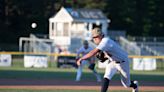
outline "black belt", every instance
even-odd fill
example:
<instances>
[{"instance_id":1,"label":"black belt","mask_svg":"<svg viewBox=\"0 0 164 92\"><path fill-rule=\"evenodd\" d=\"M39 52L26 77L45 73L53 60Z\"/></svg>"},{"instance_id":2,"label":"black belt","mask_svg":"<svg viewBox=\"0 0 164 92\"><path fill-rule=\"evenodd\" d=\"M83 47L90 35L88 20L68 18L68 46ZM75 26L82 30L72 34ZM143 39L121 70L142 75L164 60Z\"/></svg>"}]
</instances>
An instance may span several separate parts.
<instances>
[{"instance_id":1,"label":"black belt","mask_svg":"<svg viewBox=\"0 0 164 92\"><path fill-rule=\"evenodd\" d=\"M125 62L126 61L120 61L122 62L118 61L115 61L117 64ZM108 64L109 63L112 61L108 60Z\"/></svg>"},{"instance_id":2,"label":"black belt","mask_svg":"<svg viewBox=\"0 0 164 92\"><path fill-rule=\"evenodd\" d=\"M122 61L120 62L121 61L116 61L116 63L122 63L126 61ZM111 58L112 56L112 55L108 53L107 53ZM110 63L110 62L109 61L109 63Z\"/></svg>"},{"instance_id":3,"label":"black belt","mask_svg":"<svg viewBox=\"0 0 164 92\"><path fill-rule=\"evenodd\" d=\"M126 61L122 61L120 62L121 61L116 61L116 63L122 63Z\"/></svg>"}]
</instances>

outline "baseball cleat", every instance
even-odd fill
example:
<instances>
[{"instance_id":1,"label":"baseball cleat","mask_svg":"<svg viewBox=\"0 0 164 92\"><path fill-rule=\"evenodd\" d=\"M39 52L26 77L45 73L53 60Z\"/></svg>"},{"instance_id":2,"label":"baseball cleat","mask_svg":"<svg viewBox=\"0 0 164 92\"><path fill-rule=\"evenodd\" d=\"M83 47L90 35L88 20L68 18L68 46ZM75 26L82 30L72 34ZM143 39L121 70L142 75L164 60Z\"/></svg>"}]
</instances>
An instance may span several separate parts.
<instances>
[{"instance_id":1,"label":"baseball cleat","mask_svg":"<svg viewBox=\"0 0 164 92\"><path fill-rule=\"evenodd\" d=\"M134 81L134 83L136 86L136 88L133 88L132 92L139 92L139 88L138 81Z\"/></svg>"}]
</instances>

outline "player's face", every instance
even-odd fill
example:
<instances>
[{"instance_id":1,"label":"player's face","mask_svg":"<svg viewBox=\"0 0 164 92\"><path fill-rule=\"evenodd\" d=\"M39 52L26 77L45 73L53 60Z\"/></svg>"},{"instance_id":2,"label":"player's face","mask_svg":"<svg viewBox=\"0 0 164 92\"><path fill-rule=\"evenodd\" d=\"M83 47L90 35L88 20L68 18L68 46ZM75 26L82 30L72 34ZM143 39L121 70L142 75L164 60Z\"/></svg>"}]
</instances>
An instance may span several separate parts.
<instances>
[{"instance_id":1,"label":"player's face","mask_svg":"<svg viewBox=\"0 0 164 92\"><path fill-rule=\"evenodd\" d=\"M102 37L100 36L97 36L93 37L93 40L96 45L98 45L101 41Z\"/></svg>"}]
</instances>

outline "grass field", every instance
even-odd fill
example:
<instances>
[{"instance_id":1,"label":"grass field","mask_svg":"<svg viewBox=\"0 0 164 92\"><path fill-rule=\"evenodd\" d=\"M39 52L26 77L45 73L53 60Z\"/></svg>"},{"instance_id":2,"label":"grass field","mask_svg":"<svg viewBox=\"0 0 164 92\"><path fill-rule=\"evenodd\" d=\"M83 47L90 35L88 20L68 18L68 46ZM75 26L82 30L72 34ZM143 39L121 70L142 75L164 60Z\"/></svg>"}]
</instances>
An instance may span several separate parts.
<instances>
[{"instance_id":1,"label":"grass field","mask_svg":"<svg viewBox=\"0 0 164 92\"><path fill-rule=\"evenodd\" d=\"M27 68L16 66L12 67L0 67L0 78L19 79L59 79L74 80L74 79L76 75L76 69L72 68L58 68L54 67L48 68ZM147 81L164 81L164 72L162 71L135 71L131 70L131 78L136 80ZM91 70L90 72L87 68L85 68L83 74L83 79L86 80L92 80L90 79L96 80L94 79L93 78L93 74L91 74ZM99 73L103 76L104 72L104 69L97 69ZM118 80L120 79L118 74L116 74L113 78L113 80ZM70 76L65 76L68 75Z\"/></svg>"},{"instance_id":2,"label":"grass field","mask_svg":"<svg viewBox=\"0 0 164 92\"><path fill-rule=\"evenodd\" d=\"M0 79L52 79L61 80L65 79L66 80L70 80L74 81L76 74L76 69L72 68L56 68L56 65L52 63L49 65L52 67L48 68L24 68L22 62L14 62L13 66L11 67L0 67ZM131 70L131 76L132 80L134 79L140 81L156 82L164 82L164 72L162 71L135 71ZM2 89L4 88L0 89L0 92L99 92L99 90L39 90L21 89ZM93 79L93 74L91 74L91 70L90 72L86 67L83 71L82 81L83 80L93 80L95 81L94 77ZM117 74L113 77L113 81L119 81L120 79L120 78L119 74ZM99 73L100 73L102 77L104 73L104 69L97 69ZM132 92L130 91L125 91L122 90L118 91L109 91L112 92ZM164 91L139 91L142 92L164 92Z\"/></svg>"}]
</instances>

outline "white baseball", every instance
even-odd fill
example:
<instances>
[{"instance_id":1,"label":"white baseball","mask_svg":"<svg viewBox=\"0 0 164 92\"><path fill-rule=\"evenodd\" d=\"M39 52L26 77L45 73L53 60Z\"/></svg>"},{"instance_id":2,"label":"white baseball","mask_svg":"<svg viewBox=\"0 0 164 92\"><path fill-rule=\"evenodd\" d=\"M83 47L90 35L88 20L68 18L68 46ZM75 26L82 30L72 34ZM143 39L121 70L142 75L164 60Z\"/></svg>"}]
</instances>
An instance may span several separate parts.
<instances>
[{"instance_id":1,"label":"white baseball","mask_svg":"<svg viewBox=\"0 0 164 92\"><path fill-rule=\"evenodd\" d=\"M32 28L36 28L37 26L37 24L36 23L32 23L31 26Z\"/></svg>"}]
</instances>

